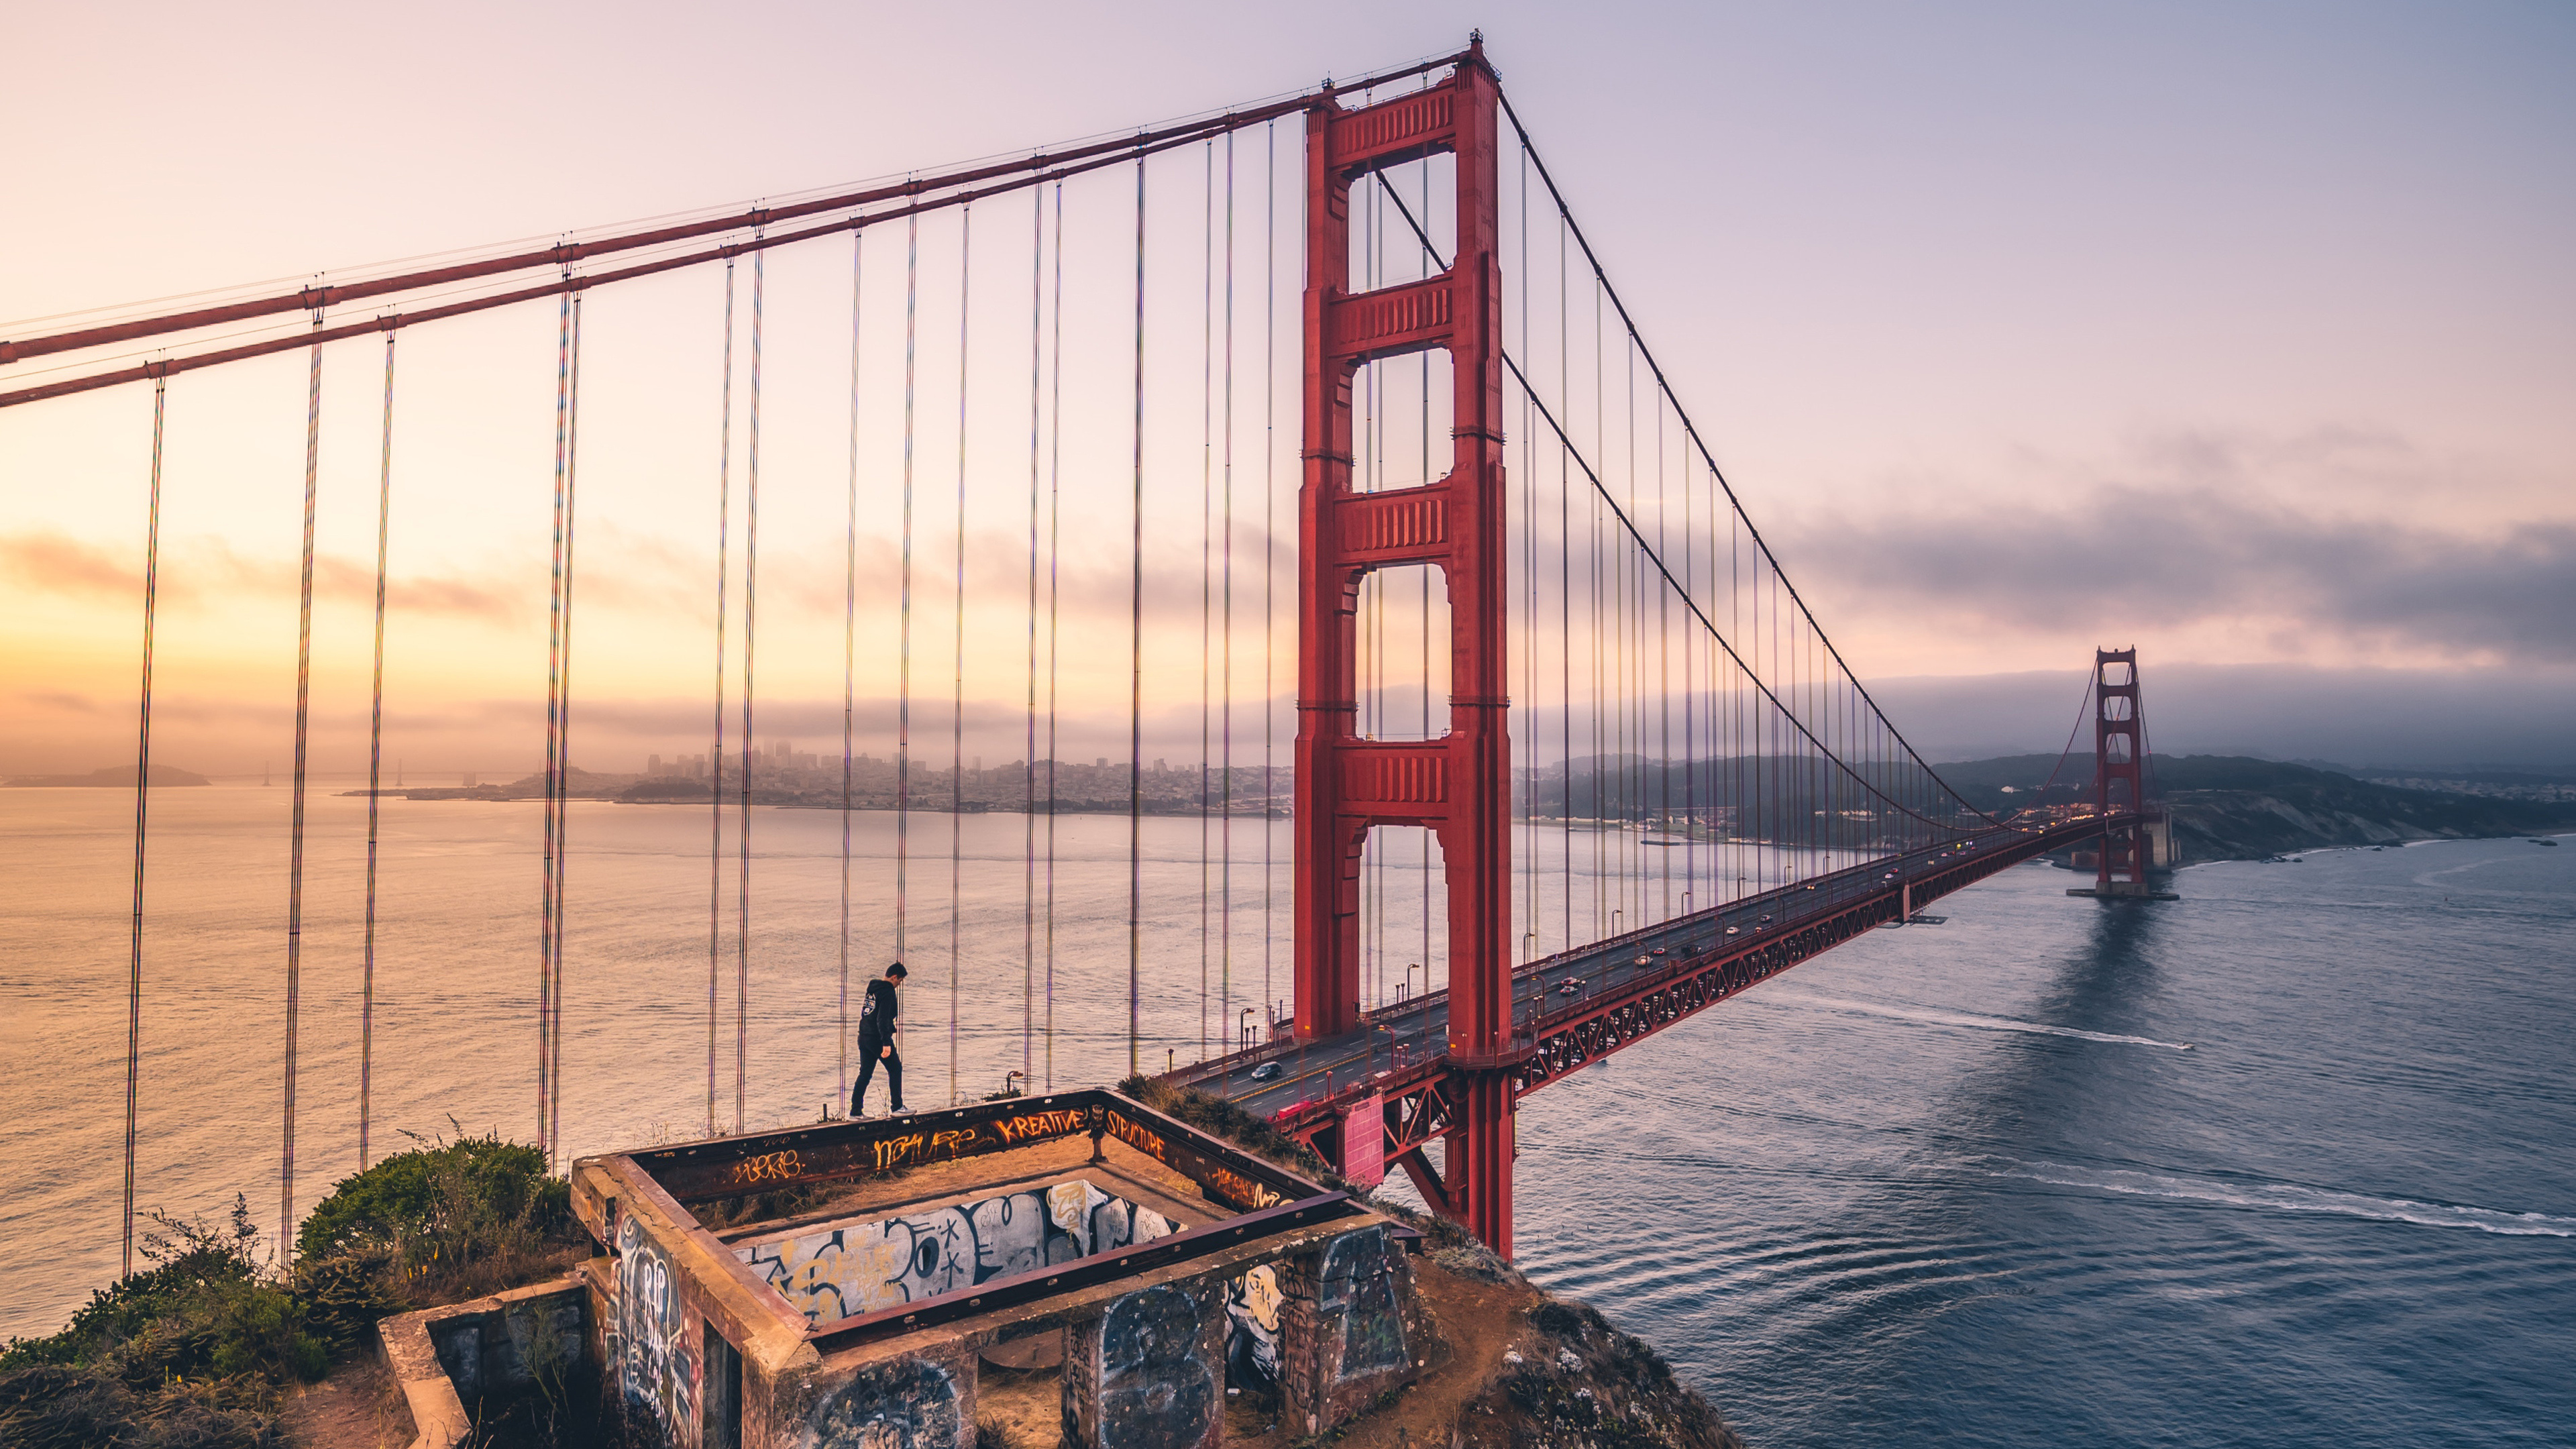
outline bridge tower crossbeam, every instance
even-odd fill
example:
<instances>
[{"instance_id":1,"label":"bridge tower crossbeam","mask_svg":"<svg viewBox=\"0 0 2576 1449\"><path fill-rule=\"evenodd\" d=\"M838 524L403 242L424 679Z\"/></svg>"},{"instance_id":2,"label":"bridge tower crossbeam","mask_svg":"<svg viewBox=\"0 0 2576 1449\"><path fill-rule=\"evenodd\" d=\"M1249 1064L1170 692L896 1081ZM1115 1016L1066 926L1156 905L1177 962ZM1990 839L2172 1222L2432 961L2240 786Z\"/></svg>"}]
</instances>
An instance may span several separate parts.
<instances>
[{"instance_id":1,"label":"bridge tower crossbeam","mask_svg":"<svg viewBox=\"0 0 2576 1449\"><path fill-rule=\"evenodd\" d=\"M1497 85L1478 44L1440 81L1408 95L1349 110L1328 92L1307 111L1307 213L1299 579L1300 639L1294 866L1296 1032L1311 1041L1361 1028L1360 876L1370 830L1383 824L1427 827L1441 844L1447 893L1451 989L1447 1049L1453 1065L1454 1116L1440 1176L1425 1192L1499 1252L1510 1254L1513 1136L1507 611ZM1357 618L1361 582L1371 571L1417 564L1440 569L1450 602L1452 688L1446 734L1421 742L1372 741L1358 733ZM1450 354L1454 381L1453 461L1447 476L1418 488L1356 493L1353 385L1362 364L1437 349ZM1356 295L1350 291L1351 188L1378 171L1443 153L1455 155L1457 248L1445 273Z\"/></svg>"}]
</instances>

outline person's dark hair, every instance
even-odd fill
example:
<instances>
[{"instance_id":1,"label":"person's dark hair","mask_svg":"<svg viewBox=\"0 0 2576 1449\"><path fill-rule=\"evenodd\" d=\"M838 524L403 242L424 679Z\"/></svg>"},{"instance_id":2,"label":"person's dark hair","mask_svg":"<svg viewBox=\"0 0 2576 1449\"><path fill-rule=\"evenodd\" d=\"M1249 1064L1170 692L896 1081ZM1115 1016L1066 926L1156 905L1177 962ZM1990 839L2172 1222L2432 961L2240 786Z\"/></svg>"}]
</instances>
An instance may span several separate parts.
<instances>
[{"instance_id":1,"label":"person's dark hair","mask_svg":"<svg viewBox=\"0 0 2576 1449\"><path fill-rule=\"evenodd\" d=\"M898 980L908 978L908 971L900 960L890 964L885 973L888 977Z\"/></svg>"}]
</instances>

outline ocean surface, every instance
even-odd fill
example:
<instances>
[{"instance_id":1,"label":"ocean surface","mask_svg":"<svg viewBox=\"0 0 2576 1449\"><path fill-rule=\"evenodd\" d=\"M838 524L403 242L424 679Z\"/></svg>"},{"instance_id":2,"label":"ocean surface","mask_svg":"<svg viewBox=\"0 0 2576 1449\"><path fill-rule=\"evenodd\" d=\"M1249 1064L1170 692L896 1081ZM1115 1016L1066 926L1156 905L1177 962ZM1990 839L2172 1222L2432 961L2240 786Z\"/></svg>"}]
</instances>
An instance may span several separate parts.
<instances>
[{"instance_id":1,"label":"ocean surface","mask_svg":"<svg viewBox=\"0 0 2576 1449\"><path fill-rule=\"evenodd\" d=\"M2184 870L2180 902L2109 904L2065 897L2066 873L2026 865L1938 904L1948 923L1876 932L1528 1100L1521 1119L1518 1226L1522 1265L1657 1344L1756 1445L2508 1445L2576 1443L2576 848L2483 840ZM0 1335L49 1332L117 1266L132 848L131 797L104 790L5 790L0 811ZM138 1211L219 1213L239 1191L264 1225L278 1217L287 790L225 787L156 792L146 931ZM375 1153L462 1130L529 1136L536 1117L537 806L386 802L371 1087ZM1024 973L1024 820L995 814L959 821L953 914L949 817L914 818L905 910L909 1084L916 1106L991 1089L1025 1061L1043 1084L1088 1085L1126 1071L1126 821L1108 816L1058 820L1052 1046L1043 976ZM707 1123L708 817L703 808L574 804L570 835L563 1149L570 1155L700 1134ZM812 1119L837 1096L841 818L829 812L756 811L742 1118L753 1126ZM1231 907L1200 916L1200 822L1149 820L1142 1016L1149 1070L1287 986L1285 827L1234 821ZM312 800L299 1027L298 1208L355 1168L364 801L324 793ZM853 819L853 984L895 950L892 819ZM734 1122L735 838L727 825L721 901L717 1118ZM1418 952L1421 897L1399 872L1387 893L1386 980ZM1541 889L1543 919L1590 897L1588 840L1576 840L1577 872ZM952 913L958 940L953 1068L948 959Z\"/></svg>"}]
</instances>

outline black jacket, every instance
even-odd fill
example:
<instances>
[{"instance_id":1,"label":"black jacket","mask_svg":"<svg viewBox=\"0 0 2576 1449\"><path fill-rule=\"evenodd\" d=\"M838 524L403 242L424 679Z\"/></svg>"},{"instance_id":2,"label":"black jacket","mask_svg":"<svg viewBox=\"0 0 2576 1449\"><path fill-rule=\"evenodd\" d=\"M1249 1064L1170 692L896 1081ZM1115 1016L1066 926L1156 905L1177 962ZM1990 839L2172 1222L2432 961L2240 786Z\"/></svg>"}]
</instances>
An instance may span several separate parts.
<instances>
[{"instance_id":1,"label":"black jacket","mask_svg":"<svg viewBox=\"0 0 2576 1449\"><path fill-rule=\"evenodd\" d=\"M897 991L892 983L882 978L868 983L860 1020L860 1035L863 1040L891 1042L894 1036L895 1019L898 1013Z\"/></svg>"}]
</instances>

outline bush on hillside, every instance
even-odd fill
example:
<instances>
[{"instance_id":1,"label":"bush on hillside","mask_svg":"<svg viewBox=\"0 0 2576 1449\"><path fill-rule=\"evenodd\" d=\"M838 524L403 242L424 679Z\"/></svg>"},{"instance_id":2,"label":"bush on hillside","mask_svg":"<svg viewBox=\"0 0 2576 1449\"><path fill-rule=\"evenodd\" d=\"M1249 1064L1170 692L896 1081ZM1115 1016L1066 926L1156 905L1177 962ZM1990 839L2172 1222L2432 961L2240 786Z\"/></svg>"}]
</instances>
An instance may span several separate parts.
<instances>
[{"instance_id":1,"label":"bush on hillside","mask_svg":"<svg viewBox=\"0 0 2576 1449\"><path fill-rule=\"evenodd\" d=\"M297 1251L307 1261L343 1255L366 1256L424 1244L470 1251L504 1225L522 1224L539 1235L559 1231L569 1218L568 1182L547 1173L544 1152L536 1146L506 1141L494 1134L438 1141L385 1158L337 1184L331 1195L315 1208L298 1233Z\"/></svg>"},{"instance_id":2,"label":"bush on hillside","mask_svg":"<svg viewBox=\"0 0 2576 1449\"><path fill-rule=\"evenodd\" d=\"M0 1347L0 1446L115 1446L119 1449L265 1449L280 1442L267 1416L284 1384L321 1378L331 1362L363 1350L378 1319L407 1308L476 1297L557 1271L573 1241L566 1180L548 1175L541 1150L490 1136L427 1143L348 1178L315 1209L298 1236L299 1259L291 1275L269 1265L242 1197L221 1226L160 1216L143 1245L150 1267L92 1295L61 1332Z\"/></svg>"},{"instance_id":3,"label":"bush on hillside","mask_svg":"<svg viewBox=\"0 0 2576 1449\"><path fill-rule=\"evenodd\" d=\"M62 1332L44 1338L12 1340L0 1354L0 1442L12 1444L269 1443L260 1415L284 1382L318 1379L329 1365L330 1343L308 1330L306 1305L293 1286L264 1266L245 1200L238 1197L226 1224L214 1226L155 1215L162 1230L146 1235L143 1246L152 1267L95 1293ZM119 1423L132 1431L110 1432L99 1427Z\"/></svg>"}]
</instances>

